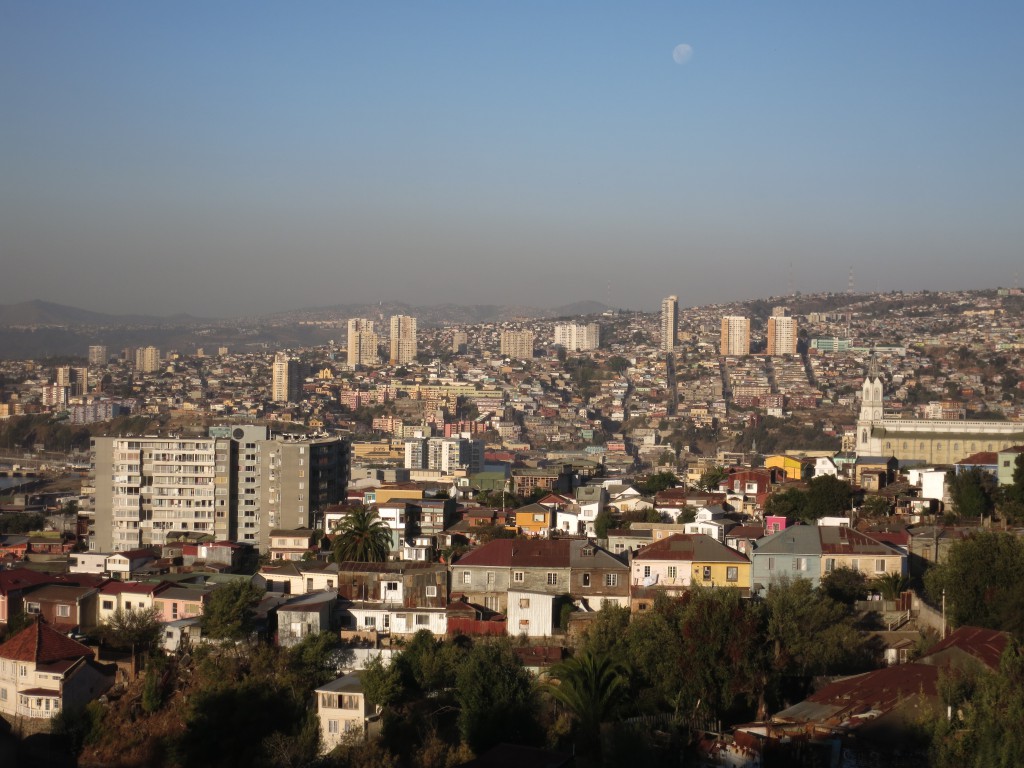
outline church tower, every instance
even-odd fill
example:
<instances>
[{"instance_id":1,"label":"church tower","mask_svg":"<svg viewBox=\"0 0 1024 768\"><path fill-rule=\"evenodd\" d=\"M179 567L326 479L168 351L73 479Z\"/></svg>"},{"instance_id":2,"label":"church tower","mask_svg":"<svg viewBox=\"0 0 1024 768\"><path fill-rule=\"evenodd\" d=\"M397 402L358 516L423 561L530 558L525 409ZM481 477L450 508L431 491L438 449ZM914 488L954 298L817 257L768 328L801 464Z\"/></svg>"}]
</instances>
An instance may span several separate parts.
<instances>
[{"instance_id":1,"label":"church tower","mask_svg":"<svg viewBox=\"0 0 1024 768\"><path fill-rule=\"evenodd\" d=\"M857 445L857 453L863 455L870 453L872 426L883 419L883 385L879 372L876 358L873 354L869 362L867 375L862 386L860 414L857 425L858 436Z\"/></svg>"}]
</instances>

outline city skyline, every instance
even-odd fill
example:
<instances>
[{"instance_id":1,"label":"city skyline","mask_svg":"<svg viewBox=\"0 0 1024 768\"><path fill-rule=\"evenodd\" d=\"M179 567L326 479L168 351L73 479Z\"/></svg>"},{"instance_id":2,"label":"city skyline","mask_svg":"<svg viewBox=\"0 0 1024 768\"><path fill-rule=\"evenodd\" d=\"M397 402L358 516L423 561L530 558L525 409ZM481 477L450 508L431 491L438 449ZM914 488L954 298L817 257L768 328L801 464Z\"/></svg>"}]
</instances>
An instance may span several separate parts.
<instances>
[{"instance_id":1,"label":"city skyline","mask_svg":"<svg viewBox=\"0 0 1024 768\"><path fill-rule=\"evenodd\" d=\"M851 268L857 291L972 288L1016 285L1024 227L1019 218L1023 106L1005 95L1019 90L1024 74L1014 35L1024 9L1004 4L931 3L926 12L874 2L846 8L648 4L638 7L525 4L441 11L405 4L387 7L237 5L160 8L113 2L99 8L0 3L0 88L9 110L0 131L0 225L5 233L0 304L39 298L98 311L225 317L355 302L564 304L584 300L652 312L669 291L686 307L798 292L845 291Z\"/></svg>"}]
</instances>

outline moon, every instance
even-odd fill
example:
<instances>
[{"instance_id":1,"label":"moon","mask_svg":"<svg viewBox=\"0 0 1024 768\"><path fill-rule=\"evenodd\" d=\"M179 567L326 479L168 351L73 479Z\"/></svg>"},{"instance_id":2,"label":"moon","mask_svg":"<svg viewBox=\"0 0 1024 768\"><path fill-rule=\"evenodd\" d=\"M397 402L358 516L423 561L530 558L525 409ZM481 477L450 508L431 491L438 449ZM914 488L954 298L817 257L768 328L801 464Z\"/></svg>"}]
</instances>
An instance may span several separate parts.
<instances>
[{"instance_id":1,"label":"moon","mask_svg":"<svg viewBox=\"0 0 1024 768\"><path fill-rule=\"evenodd\" d=\"M683 43L676 46L672 52L672 59L678 64L684 64L693 56L693 49L691 45Z\"/></svg>"}]
</instances>

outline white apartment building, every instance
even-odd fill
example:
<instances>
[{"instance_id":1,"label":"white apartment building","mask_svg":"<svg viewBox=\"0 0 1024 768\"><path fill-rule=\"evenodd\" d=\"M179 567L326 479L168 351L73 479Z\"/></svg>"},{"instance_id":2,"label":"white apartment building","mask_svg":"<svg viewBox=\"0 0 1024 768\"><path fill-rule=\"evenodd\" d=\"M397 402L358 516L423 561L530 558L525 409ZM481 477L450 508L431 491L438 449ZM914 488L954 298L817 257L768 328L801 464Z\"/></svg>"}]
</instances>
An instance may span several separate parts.
<instances>
[{"instance_id":1,"label":"white apartment building","mask_svg":"<svg viewBox=\"0 0 1024 768\"><path fill-rule=\"evenodd\" d=\"M511 331L507 330L501 332L500 341L500 354L504 357L523 360L534 358L534 334L530 331Z\"/></svg>"},{"instance_id":2,"label":"white apartment building","mask_svg":"<svg viewBox=\"0 0 1024 768\"><path fill-rule=\"evenodd\" d=\"M671 352L675 350L677 343L678 311L678 297L674 295L666 298L662 301L661 310L662 351Z\"/></svg>"},{"instance_id":3,"label":"white apartment building","mask_svg":"<svg viewBox=\"0 0 1024 768\"><path fill-rule=\"evenodd\" d=\"M720 348L720 354L724 356L741 356L750 354L750 318L739 316L726 316L722 318Z\"/></svg>"},{"instance_id":4,"label":"white apartment building","mask_svg":"<svg viewBox=\"0 0 1024 768\"><path fill-rule=\"evenodd\" d=\"M795 355L797 351L797 323L796 318L783 316L773 316L768 319L767 334L767 354L772 356L781 355Z\"/></svg>"},{"instance_id":5,"label":"white apartment building","mask_svg":"<svg viewBox=\"0 0 1024 768\"><path fill-rule=\"evenodd\" d=\"M347 324L347 361L350 368L361 366L373 367L379 364L378 348L379 344L379 337L374 328L374 321L362 318L350 318Z\"/></svg>"},{"instance_id":6,"label":"white apartment building","mask_svg":"<svg viewBox=\"0 0 1024 768\"><path fill-rule=\"evenodd\" d=\"M402 365L415 362L417 351L417 321L415 317L401 315L391 316L390 325L390 364L395 365Z\"/></svg>"},{"instance_id":7,"label":"white apartment building","mask_svg":"<svg viewBox=\"0 0 1024 768\"><path fill-rule=\"evenodd\" d=\"M282 403L295 402L299 401L300 388L298 362L285 353L279 351L275 356L272 368L272 385L271 397L272 401Z\"/></svg>"},{"instance_id":8,"label":"white apartment building","mask_svg":"<svg viewBox=\"0 0 1024 768\"><path fill-rule=\"evenodd\" d=\"M596 349L600 346L600 326L596 323L584 324L569 323L565 324L555 324L554 329L554 344L563 347L569 351L586 351Z\"/></svg>"}]
</instances>

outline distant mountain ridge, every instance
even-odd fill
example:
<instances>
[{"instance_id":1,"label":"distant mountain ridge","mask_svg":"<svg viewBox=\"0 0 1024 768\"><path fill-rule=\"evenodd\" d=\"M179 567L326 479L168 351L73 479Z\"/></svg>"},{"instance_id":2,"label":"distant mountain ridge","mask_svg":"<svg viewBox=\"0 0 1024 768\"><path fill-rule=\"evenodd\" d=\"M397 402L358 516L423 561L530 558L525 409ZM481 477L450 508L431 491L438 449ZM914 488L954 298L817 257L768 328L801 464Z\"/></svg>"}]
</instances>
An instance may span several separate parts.
<instances>
[{"instance_id":1,"label":"distant mountain ridge","mask_svg":"<svg viewBox=\"0 0 1024 768\"><path fill-rule=\"evenodd\" d=\"M583 301L552 308L541 308L519 305L464 305L448 304L418 307L396 303L372 304L348 304L307 308L264 315L258 318L280 322L289 319L372 317L377 315L410 314L419 318L422 325L427 326L445 323L471 323L494 322L516 318L547 318L596 314L610 310L608 306L596 301ZM199 318L185 314L167 316L107 314L36 299L15 304L0 305L0 327L25 326L88 326L113 327L135 325L169 326L202 323L214 325L233 322L232 318Z\"/></svg>"}]
</instances>

